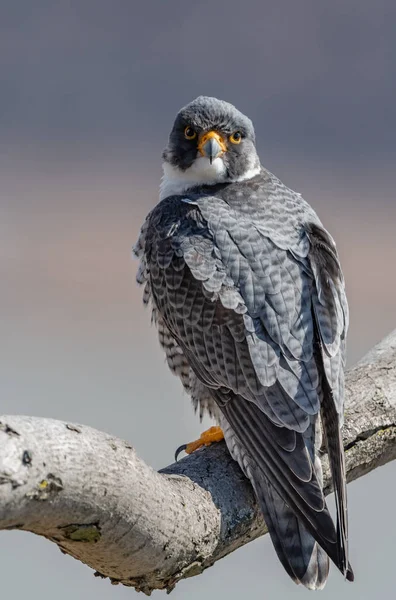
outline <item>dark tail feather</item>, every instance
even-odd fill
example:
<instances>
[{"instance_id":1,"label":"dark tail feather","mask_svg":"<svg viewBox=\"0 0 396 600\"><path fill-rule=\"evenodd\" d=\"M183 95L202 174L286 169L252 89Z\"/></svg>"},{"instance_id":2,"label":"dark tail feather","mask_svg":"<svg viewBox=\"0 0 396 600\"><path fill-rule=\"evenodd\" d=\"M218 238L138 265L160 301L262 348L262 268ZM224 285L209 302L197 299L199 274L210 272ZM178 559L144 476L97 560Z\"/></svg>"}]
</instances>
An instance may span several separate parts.
<instances>
[{"instance_id":1,"label":"dark tail feather","mask_svg":"<svg viewBox=\"0 0 396 600\"><path fill-rule=\"evenodd\" d=\"M254 489L275 549L282 564L289 576L297 583L301 583L309 589L320 589L324 587L327 579L329 568L329 558L327 554L315 541L289 507L281 498L247 451L240 443L236 435L226 419L221 416L221 424L230 453L239 464L245 474L249 479ZM321 481L321 464L318 460L314 467L318 477Z\"/></svg>"},{"instance_id":2,"label":"dark tail feather","mask_svg":"<svg viewBox=\"0 0 396 600\"><path fill-rule=\"evenodd\" d=\"M316 441L311 427L311 435L296 434L296 447L287 453L279 442L281 433L287 433L284 429L275 430L265 415L253 404L245 401L240 402L238 397L228 397L227 402L222 405L215 395L221 410L221 423L227 444L233 458L238 461L242 469L249 478L254 488L275 547L280 559L286 570L294 580L312 588L323 587L327 576L328 568L326 554L349 580L353 580L353 574L346 560L346 513L340 510L344 496L338 500L338 535L323 497L322 486L321 465L315 451ZM304 460L308 449L314 470L310 481L306 481L295 474L296 462ZM335 488L343 490L343 472L338 465ZM337 455L334 449L332 453L337 459ZM302 437L304 442L301 448Z\"/></svg>"},{"instance_id":3,"label":"dark tail feather","mask_svg":"<svg viewBox=\"0 0 396 600\"><path fill-rule=\"evenodd\" d=\"M255 491L276 552L285 570L296 583L300 583L310 589L322 589L326 582L329 570L329 559L326 553L317 543L278 494L273 487L260 471L248 473L254 485Z\"/></svg>"},{"instance_id":4,"label":"dark tail feather","mask_svg":"<svg viewBox=\"0 0 396 600\"><path fill-rule=\"evenodd\" d=\"M347 497L345 467L345 459L341 431L339 425L339 420L330 388L325 379L323 384L324 391L321 409L321 416L324 438L327 448L334 489L337 517L337 535L339 563L346 579L350 581L354 581L354 576L353 571L348 561L348 533L347 510Z\"/></svg>"}]
</instances>

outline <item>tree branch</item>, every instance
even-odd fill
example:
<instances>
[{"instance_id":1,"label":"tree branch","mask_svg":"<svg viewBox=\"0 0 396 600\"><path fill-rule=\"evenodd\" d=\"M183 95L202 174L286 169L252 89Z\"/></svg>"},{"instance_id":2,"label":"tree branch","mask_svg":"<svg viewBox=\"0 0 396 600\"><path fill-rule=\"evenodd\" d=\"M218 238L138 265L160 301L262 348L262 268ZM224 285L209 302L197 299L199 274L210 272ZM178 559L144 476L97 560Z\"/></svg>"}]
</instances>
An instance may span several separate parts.
<instances>
[{"instance_id":1,"label":"tree branch","mask_svg":"<svg viewBox=\"0 0 396 600\"><path fill-rule=\"evenodd\" d=\"M198 574L218 560L266 531L250 486L222 443L202 450L157 473L143 462L128 443L85 426L68 424L54 420L19 416L0 417L0 529L21 529L41 535L56 543L62 551L73 556L96 570L97 574L149 594L154 589L172 589L179 579ZM396 329L347 374L344 437L349 482L396 458ZM326 493L330 493L329 468L323 455Z\"/></svg>"}]
</instances>

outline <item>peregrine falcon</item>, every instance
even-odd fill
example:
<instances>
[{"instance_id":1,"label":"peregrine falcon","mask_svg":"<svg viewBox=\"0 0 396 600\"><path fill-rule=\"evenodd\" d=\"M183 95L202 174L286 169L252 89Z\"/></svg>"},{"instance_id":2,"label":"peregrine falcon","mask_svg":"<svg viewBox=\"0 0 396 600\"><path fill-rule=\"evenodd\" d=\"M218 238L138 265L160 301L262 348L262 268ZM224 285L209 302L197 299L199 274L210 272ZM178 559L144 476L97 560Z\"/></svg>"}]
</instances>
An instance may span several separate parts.
<instances>
[{"instance_id":1,"label":"peregrine falcon","mask_svg":"<svg viewBox=\"0 0 396 600\"><path fill-rule=\"evenodd\" d=\"M146 218L134 251L140 259L137 281L144 286L143 302L151 305L153 319L171 371L178 376L196 408L216 418L219 425L203 433L198 443L187 446L187 451L224 437L230 452L252 484L278 557L292 580L314 590L323 587L329 573L329 557L348 580L354 580L348 557L347 504L344 454L340 429L343 420L345 341L349 318L343 277L334 241L308 203L262 166L255 148L255 132L251 121L229 103L202 95L178 111L163 157L163 174L159 202ZM328 454L334 488L337 518L335 527L325 501L320 457L322 431Z\"/></svg>"}]
</instances>

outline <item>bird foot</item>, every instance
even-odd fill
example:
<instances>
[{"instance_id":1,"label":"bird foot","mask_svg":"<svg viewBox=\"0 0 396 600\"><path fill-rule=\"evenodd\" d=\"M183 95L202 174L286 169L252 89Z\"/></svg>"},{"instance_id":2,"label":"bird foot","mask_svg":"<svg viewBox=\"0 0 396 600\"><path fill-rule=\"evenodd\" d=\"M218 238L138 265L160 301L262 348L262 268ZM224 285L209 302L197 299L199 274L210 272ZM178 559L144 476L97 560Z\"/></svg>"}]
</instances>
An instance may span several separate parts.
<instances>
[{"instance_id":1,"label":"bird foot","mask_svg":"<svg viewBox=\"0 0 396 600\"><path fill-rule=\"evenodd\" d=\"M181 446L176 450L175 455L176 462L180 453L184 451L188 454L192 453L198 449L203 446L208 446L213 443L222 441L224 439L224 435L222 429L218 426L212 426L201 434L199 439L189 443Z\"/></svg>"}]
</instances>

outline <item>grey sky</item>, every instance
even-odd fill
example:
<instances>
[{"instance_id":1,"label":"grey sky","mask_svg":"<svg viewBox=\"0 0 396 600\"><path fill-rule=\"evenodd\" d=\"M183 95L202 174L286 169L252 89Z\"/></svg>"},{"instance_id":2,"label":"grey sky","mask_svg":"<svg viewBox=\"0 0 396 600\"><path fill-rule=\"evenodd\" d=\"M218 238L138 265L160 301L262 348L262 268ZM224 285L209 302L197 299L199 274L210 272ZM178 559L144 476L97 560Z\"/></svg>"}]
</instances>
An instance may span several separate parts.
<instances>
[{"instance_id":1,"label":"grey sky","mask_svg":"<svg viewBox=\"0 0 396 600\"><path fill-rule=\"evenodd\" d=\"M378 0L375 4L366 0L334 0L330 3L312 0L265 2L258 0L228 0L189 2L179 0L136 2L128 0L104 0L9 2L3 0L0 24L1 87L0 114L5 134L43 140L71 139L98 142L109 137L134 141L144 136L146 141L155 141L167 134L169 121L178 107L200 93L215 95L229 99L250 114L265 136L260 143L285 144L312 152L344 154L352 152L356 158L388 157L393 152L396 40L394 33L396 6L392 0Z\"/></svg>"},{"instance_id":2,"label":"grey sky","mask_svg":"<svg viewBox=\"0 0 396 600\"><path fill-rule=\"evenodd\" d=\"M1 412L41 415L86 423L132 441L141 455L157 469L172 460L174 448L197 435L201 429L177 380L168 373L134 283L135 264L129 257L141 220L157 199L161 153L177 109L199 94L215 95L234 103L254 120L262 162L312 203L338 242L346 277L351 310L348 362L353 362L395 325L396 283L394 276L396 209L394 188L396 49L394 1L337 0L327 3L314 0L184 2L177 0L137 2L132 0L0 1L0 179L1 183L0 256L0 378ZM395 465L390 465L350 486L351 551L357 582L348 586L334 570L321 598L367 599L378 596L393 597ZM0 573L4 597L57 598L134 598L136 592L94 579L89 569L60 554L56 547L25 533L0 533ZM175 600L185 598L274 599L307 597L308 592L293 585L281 569L268 539L260 540L233 554L197 578L183 582L173 593ZM154 404L158 418L152 421Z\"/></svg>"}]
</instances>

